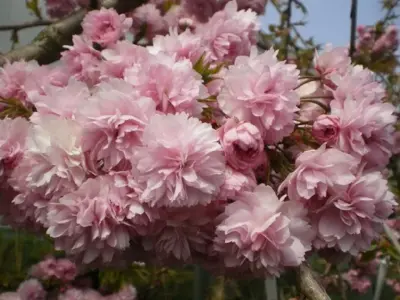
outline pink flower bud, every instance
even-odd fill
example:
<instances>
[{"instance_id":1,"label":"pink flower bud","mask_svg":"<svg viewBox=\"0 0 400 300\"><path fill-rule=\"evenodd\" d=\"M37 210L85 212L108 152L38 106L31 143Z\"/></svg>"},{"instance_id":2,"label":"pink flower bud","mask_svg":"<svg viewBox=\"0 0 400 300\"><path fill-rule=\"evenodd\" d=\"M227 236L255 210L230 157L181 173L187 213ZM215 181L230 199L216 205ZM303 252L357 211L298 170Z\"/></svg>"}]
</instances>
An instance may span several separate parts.
<instances>
[{"instance_id":1,"label":"pink flower bud","mask_svg":"<svg viewBox=\"0 0 400 300\"><path fill-rule=\"evenodd\" d=\"M238 122L233 119L229 119L219 131L220 136L220 140L224 150L227 162L235 169L240 170L247 170L250 168L256 167L261 161L264 147L263 140L260 131L253 124L246 122Z\"/></svg>"},{"instance_id":2,"label":"pink flower bud","mask_svg":"<svg viewBox=\"0 0 400 300\"><path fill-rule=\"evenodd\" d=\"M339 118L336 116L326 115L322 115L317 118L313 125L312 132L313 136L320 142L322 143L326 142L330 145L336 142L339 132L340 128L339 127Z\"/></svg>"}]
</instances>

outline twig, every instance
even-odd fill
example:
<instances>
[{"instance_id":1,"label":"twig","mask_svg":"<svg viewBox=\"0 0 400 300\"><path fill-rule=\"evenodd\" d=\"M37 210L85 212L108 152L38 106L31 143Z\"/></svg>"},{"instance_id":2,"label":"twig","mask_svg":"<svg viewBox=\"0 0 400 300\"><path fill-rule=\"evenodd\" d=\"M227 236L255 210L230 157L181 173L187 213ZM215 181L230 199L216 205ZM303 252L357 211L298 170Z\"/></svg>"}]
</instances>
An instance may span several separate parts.
<instances>
[{"instance_id":1,"label":"twig","mask_svg":"<svg viewBox=\"0 0 400 300\"><path fill-rule=\"evenodd\" d=\"M291 24L292 5L292 0L289 0L287 6L287 8L284 15L286 19L285 18L286 24L286 30L287 30L285 39L284 54L285 60L287 60L288 59L289 51L290 38Z\"/></svg>"},{"instance_id":2,"label":"twig","mask_svg":"<svg viewBox=\"0 0 400 300\"><path fill-rule=\"evenodd\" d=\"M297 31L297 27L294 26L290 29L292 29L298 39L306 46L308 46L307 42L306 41L302 36L298 30ZM279 14L283 14L284 13L280 8L276 1L277 0L272 0L274 1L271 1L275 8Z\"/></svg>"},{"instance_id":3,"label":"twig","mask_svg":"<svg viewBox=\"0 0 400 300\"><path fill-rule=\"evenodd\" d=\"M309 266L304 263L297 269L297 278L298 284L303 295L305 295L307 299L312 300L332 300L328 295L325 290L320 284L315 277L312 271Z\"/></svg>"},{"instance_id":4,"label":"twig","mask_svg":"<svg viewBox=\"0 0 400 300\"><path fill-rule=\"evenodd\" d=\"M299 84L299 85L295 87L295 90L306 84L311 82L320 80L320 78L318 77L311 77L310 75L310 78L306 79Z\"/></svg>"},{"instance_id":5,"label":"twig","mask_svg":"<svg viewBox=\"0 0 400 300\"><path fill-rule=\"evenodd\" d=\"M383 224L384 230L385 232L388 237L396 250L399 254L400 256L400 244L397 239L391 228L385 223Z\"/></svg>"},{"instance_id":6,"label":"twig","mask_svg":"<svg viewBox=\"0 0 400 300\"><path fill-rule=\"evenodd\" d=\"M326 105L318 101L314 100L310 100L306 99L308 100L301 100L301 103L313 103L319 106L325 110L325 112L329 112L329 107Z\"/></svg>"},{"instance_id":7,"label":"twig","mask_svg":"<svg viewBox=\"0 0 400 300\"><path fill-rule=\"evenodd\" d=\"M82 9L75 13L47 27L39 33L39 35L29 44L11 51L1 56L0 57L0 67L6 63L7 61L12 62L20 60L37 60L39 64L49 64L59 59L64 45L70 45L72 41L72 36L79 33L81 30L81 23L88 10ZM108 8L115 8L120 14L131 10L139 6L143 3L143 0L105 0L101 1L101 6Z\"/></svg>"},{"instance_id":8,"label":"twig","mask_svg":"<svg viewBox=\"0 0 400 300\"><path fill-rule=\"evenodd\" d=\"M350 57L352 57L355 51L356 34L357 18L357 0L352 0L351 7L350 15L351 23L350 42Z\"/></svg>"},{"instance_id":9,"label":"twig","mask_svg":"<svg viewBox=\"0 0 400 300\"><path fill-rule=\"evenodd\" d=\"M36 27L41 26L47 26L52 24L54 22L50 20L36 20L34 21L28 22L20 24L10 25L4 25L0 26L0 31L1 31L20 30L28 28Z\"/></svg>"}]
</instances>

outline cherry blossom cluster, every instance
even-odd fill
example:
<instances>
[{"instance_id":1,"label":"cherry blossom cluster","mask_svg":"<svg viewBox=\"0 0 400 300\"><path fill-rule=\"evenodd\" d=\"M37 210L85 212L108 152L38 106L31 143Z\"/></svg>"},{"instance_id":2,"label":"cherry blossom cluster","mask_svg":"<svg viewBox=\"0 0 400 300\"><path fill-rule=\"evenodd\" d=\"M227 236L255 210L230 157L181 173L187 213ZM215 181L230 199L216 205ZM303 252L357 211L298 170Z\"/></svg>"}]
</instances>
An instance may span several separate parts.
<instances>
[{"instance_id":1,"label":"cherry blossom cluster","mask_svg":"<svg viewBox=\"0 0 400 300\"><path fill-rule=\"evenodd\" d=\"M356 46L358 52L370 52L374 54L378 54L387 51L394 52L397 50L399 43L398 30L395 25L389 25L381 35L377 37L376 31L374 27L361 25L357 27L358 38Z\"/></svg>"},{"instance_id":2,"label":"cherry blossom cluster","mask_svg":"<svg viewBox=\"0 0 400 300\"><path fill-rule=\"evenodd\" d=\"M0 125L0 147L2 202L1 209L9 222L16 226L30 226L54 238L55 246L81 263L113 263L129 258L165 264L200 262L217 272L236 270L253 274L278 276L285 268L299 266L310 252L328 248L355 255L367 249L381 232L383 223L387 220L396 204L383 172L394 149L395 108L385 101L385 92L369 70L352 64L345 48L329 48L315 56L316 77L301 77L295 65L279 61L273 48L260 54L255 46L258 27L256 11L241 9L233 0L209 16L207 20L183 31L177 27L171 27L168 34L155 36L148 47L133 44L125 38L136 19L105 9L90 12L82 23L83 34L74 37L72 46L67 46L58 65L50 67L23 61L5 65L0 74L0 96L3 100ZM14 117L16 109L25 117Z\"/></svg>"},{"instance_id":3,"label":"cherry blossom cluster","mask_svg":"<svg viewBox=\"0 0 400 300\"><path fill-rule=\"evenodd\" d=\"M137 299L137 291L132 285L125 285L117 292L113 294L105 295L96 290L85 286L85 284L80 283L80 288L74 280L77 274L77 266L71 261L67 259L57 259L50 257L31 267L30 278L22 282L15 292L5 292L0 294L0 299L5 300L43 300L47 299L70 300L82 299L93 300L133 300ZM56 286L54 280L61 280Z\"/></svg>"}]
</instances>

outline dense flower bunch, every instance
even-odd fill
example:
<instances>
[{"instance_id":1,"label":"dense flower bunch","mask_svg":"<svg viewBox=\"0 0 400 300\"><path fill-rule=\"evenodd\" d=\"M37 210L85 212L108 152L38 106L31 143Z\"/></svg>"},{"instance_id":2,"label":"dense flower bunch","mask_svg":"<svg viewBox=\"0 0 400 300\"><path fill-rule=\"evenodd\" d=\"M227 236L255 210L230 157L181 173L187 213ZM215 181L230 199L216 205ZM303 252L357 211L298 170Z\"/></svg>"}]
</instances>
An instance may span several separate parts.
<instances>
[{"instance_id":1,"label":"dense flower bunch","mask_svg":"<svg viewBox=\"0 0 400 300\"><path fill-rule=\"evenodd\" d=\"M397 49L399 44L398 33L398 28L394 25L389 25L381 35L377 35L375 27L361 25L357 27L358 38L356 46L357 52L370 52L373 54L380 54L386 51L392 52L394 53Z\"/></svg>"},{"instance_id":2,"label":"dense flower bunch","mask_svg":"<svg viewBox=\"0 0 400 300\"><path fill-rule=\"evenodd\" d=\"M43 300L47 299L70 300L84 299L89 300L133 300L137 299L137 290L131 285L125 285L117 292L112 294L104 295L98 291L91 288L84 283L84 277L78 281L74 281L77 274L77 266L71 261L67 259L56 259L51 256L31 267L29 276L32 278L23 281L15 292L6 292L0 294L0 300Z\"/></svg>"},{"instance_id":3,"label":"dense flower bunch","mask_svg":"<svg viewBox=\"0 0 400 300\"><path fill-rule=\"evenodd\" d=\"M296 66L279 60L274 49L259 54L255 45L258 26L256 11L239 9L242 2L233 1L218 9L216 3L200 5L204 1L186 1L162 14L158 0L139 8L130 16L119 15L112 9L89 12L83 23L83 31L62 54L61 63L54 67L39 66L32 62L19 62L5 66L0 75L0 94L4 98L3 119L0 123L0 155L3 194L2 206L15 225L34 224L54 239L56 247L84 263L113 263L126 258L171 263L209 262L206 266L220 271L233 269L256 274L277 276L287 267L299 266L305 259L308 252L326 248L353 254L366 250L377 237L396 204L383 172L394 149L395 108L385 101L385 92L369 70L351 64L347 51L341 48L329 48L315 56L315 78L302 78ZM149 47L135 45L125 39L132 24L145 24L143 36L151 40L158 31L160 18L165 21L172 9L184 10L167 35L157 35ZM7 114L16 104L29 116L12 118ZM188 26L182 31L183 18Z\"/></svg>"}]
</instances>

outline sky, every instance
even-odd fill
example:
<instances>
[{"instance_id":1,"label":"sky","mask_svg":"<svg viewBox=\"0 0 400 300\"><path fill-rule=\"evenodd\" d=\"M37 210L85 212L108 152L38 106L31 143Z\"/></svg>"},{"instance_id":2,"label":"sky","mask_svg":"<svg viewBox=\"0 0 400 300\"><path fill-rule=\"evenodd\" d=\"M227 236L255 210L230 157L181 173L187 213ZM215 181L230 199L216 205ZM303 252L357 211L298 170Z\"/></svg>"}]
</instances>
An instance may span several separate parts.
<instances>
[{"instance_id":1,"label":"sky","mask_svg":"<svg viewBox=\"0 0 400 300\"><path fill-rule=\"evenodd\" d=\"M292 11L292 20L295 22L304 19L307 21L307 26L297 27L301 33L305 38L314 37L316 42L322 44L331 43L335 46L345 46L349 45L350 37L350 14L351 0L301 0L308 9L308 14L304 18L302 13L298 10ZM357 24L369 25L374 23L385 15L381 8L381 0L358 0ZM268 28L268 24L279 24L279 15L273 5L268 5L266 9L266 13L262 18L263 28ZM397 19L396 24L400 27L400 21ZM400 8L396 11L400 15Z\"/></svg>"},{"instance_id":2,"label":"sky","mask_svg":"<svg viewBox=\"0 0 400 300\"><path fill-rule=\"evenodd\" d=\"M301 0L307 7L309 12L305 19L308 23L303 27L299 27L300 32L306 38L314 36L316 42L322 44L331 43L335 46L344 46L349 44L350 26L350 0ZM0 0L0 25L20 23L34 18L29 15L25 7L25 0ZM358 0L358 24L372 24L384 15L381 9L380 0ZM270 3L267 7L265 16L260 17L264 28L268 28L268 24L278 24L279 20L279 16L274 7ZM38 28L21 31L20 39L22 44L26 44L33 39L40 29ZM0 32L0 52L7 52L11 45L9 32ZM295 10L292 17L294 22L302 19L302 12ZM400 26L400 21L397 21L397 25Z\"/></svg>"}]
</instances>

